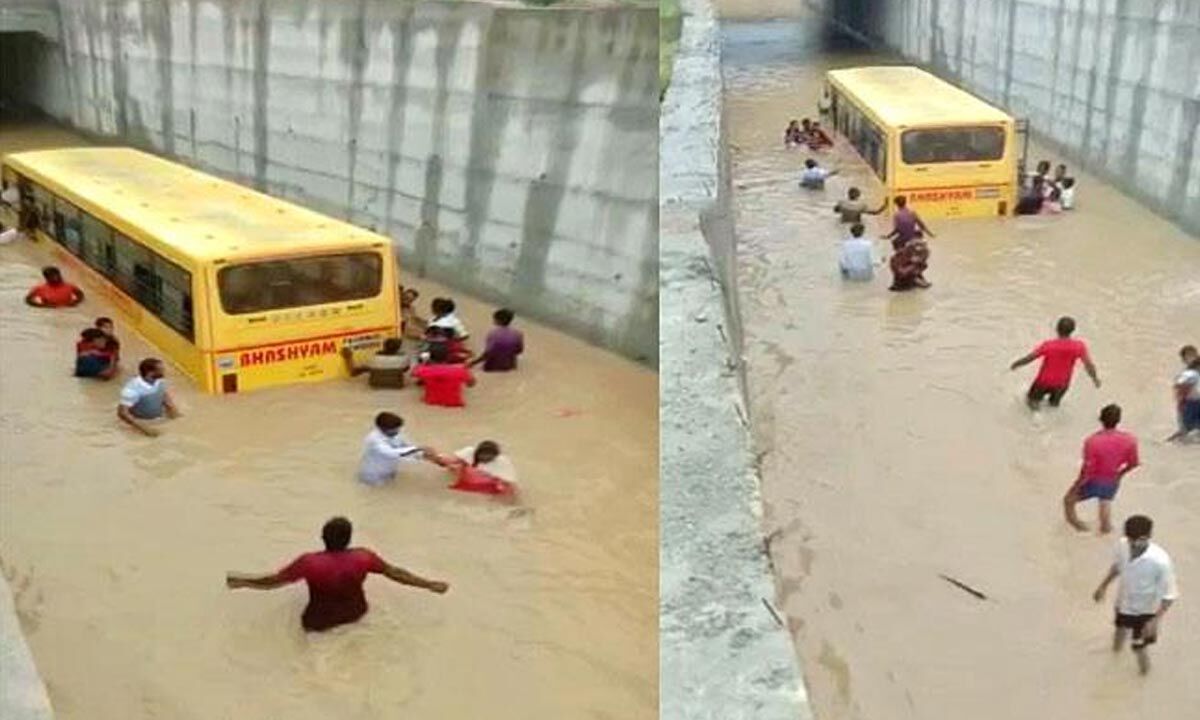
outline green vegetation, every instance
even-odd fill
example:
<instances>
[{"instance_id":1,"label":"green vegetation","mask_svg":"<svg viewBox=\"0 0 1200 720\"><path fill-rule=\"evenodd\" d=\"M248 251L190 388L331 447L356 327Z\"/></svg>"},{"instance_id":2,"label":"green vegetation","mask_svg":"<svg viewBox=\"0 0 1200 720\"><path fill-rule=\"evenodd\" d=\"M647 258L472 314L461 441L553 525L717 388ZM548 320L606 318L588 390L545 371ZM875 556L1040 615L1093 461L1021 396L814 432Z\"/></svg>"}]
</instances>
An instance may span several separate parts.
<instances>
[{"instance_id":1,"label":"green vegetation","mask_svg":"<svg viewBox=\"0 0 1200 720\"><path fill-rule=\"evenodd\" d=\"M660 83L660 99L664 96L670 81L675 53L677 49L681 31L682 13L680 6L680 0L660 0L659 4L660 24L659 47Z\"/></svg>"}]
</instances>

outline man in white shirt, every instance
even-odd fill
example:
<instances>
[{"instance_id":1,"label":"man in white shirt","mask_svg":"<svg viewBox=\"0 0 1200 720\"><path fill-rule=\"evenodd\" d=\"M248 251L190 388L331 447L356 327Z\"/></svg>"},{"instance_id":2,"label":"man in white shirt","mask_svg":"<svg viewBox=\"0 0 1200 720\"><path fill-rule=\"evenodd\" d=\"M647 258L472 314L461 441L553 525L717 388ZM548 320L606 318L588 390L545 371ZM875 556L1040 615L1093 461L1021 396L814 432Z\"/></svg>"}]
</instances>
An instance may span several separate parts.
<instances>
[{"instance_id":1,"label":"man in white shirt","mask_svg":"<svg viewBox=\"0 0 1200 720\"><path fill-rule=\"evenodd\" d=\"M145 421L159 419L165 415L171 418L179 417L180 413L166 386L164 365L162 361L154 358L146 358L140 362L138 376L129 380L122 389L117 410L118 418L143 434L152 437L160 434L157 429L147 425Z\"/></svg>"},{"instance_id":2,"label":"man in white shirt","mask_svg":"<svg viewBox=\"0 0 1200 720\"><path fill-rule=\"evenodd\" d=\"M412 444L399 432L404 422L399 416L389 412L381 412L375 418L375 428L365 437L363 453L358 472L359 479L367 485L381 485L395 478L399 466L402 462L423 460L423 449Z\"/></svg>"},{"instance_id":3,"label":"man in white shirt","mask_svg":"<svg viewBox=\"0 0 1200 720\"><path fill-rule=\"evenodd\" d=\"M1151 518L1141 515L1133 515L1126 520L1124 528L1125 536L1117 545L1112 567L1092 596L1097 603L1102 601L1108 586L1114 579L1120 578L1116 603L1115 631L1113 641L1113 652L1120 651L1130 630L1133 636L1132 648L1136 656L1141 674L1149 673L1150 663L1147 648L1157 640L1161 619L1179 596L1171 560L1165 550L1150 540L1153 524Z\"/></svg>"},{"instance_id":4,"label":"man in white shirt","mask_svg":"<svg viewBox=\"0 0 1200 720\"><path fill-rule=\"evenodd\" d=\"M461 341L465 340L470 336L465 326L455 313L456 306L453 300L446 298L435 298L431 304L433 319L429 321L428 326L445 328L453 332L453 339Z\"/></svg>"},{"instance_id":5,"label":"man in white shirt","mask_svg":"<svg viewBox=\"0 0 1200 720\"><path fill-rule=\"evenodd\" d=\"M838 170L828 170L819 166L815 160L811 158L805 161L805 169L802 174L800 184L801 188L812 189L823 189L827 178L836 174Z\"/></svg>"},{"instance_id":6,"label":"man in white shirt","mask_svg":"<svg viewBox=\"0 0 1200 720\"><path fill-rule=\"evenodd\" d=\"M1166 440L1170 442L1181 441L1194 431L1200 431L1200 355L1194 345L1186 345L1179 351L1184 368L1174 381L1174 388L1177 409L1178 423L1178 430Z\"/></svg>"},{"instance_id":7,"label":"man in white shirt","mask_svg":"<svg viewBox=\"0 0 1200 720\"><path fill-rule=\"evenodd\" d=\"M870 240L863 237L865 228L861 223L856 223L850 228L851 237L842 243L839 261L839 267L843 278L854 281L865 282L871 281L874 276L874 261L872 244Z\"/></svg>"}]
</instances>

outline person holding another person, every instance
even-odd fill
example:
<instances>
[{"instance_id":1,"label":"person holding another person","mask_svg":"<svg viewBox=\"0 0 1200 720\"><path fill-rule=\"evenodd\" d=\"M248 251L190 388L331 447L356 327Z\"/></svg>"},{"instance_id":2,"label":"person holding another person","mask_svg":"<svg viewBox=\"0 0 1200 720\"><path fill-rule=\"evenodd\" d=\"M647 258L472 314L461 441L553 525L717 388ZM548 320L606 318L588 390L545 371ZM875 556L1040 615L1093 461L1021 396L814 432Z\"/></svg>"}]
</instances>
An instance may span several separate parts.
<instances>
[{"instance_id":1,"label":"person holding another person","mask_svg":"<svg viewBox=\"0 0 1200 720\"><path fill-rule=\"evenodd\" d=\"M827 148L833 147L834 143L831 137L824 131L819 122L813 121L807 129L807 143L809 148L815 151Z\"/></svg>"},{"instance_id":2,"label":"person holding another person","mask_svg":"<svg viewBox=\"0 0 1200 720\"><path fill-rule=\"evenodd\" d=\"M789 122L784 134L785 148L798 147L806 144L806 139L797 120L794 119Z\"/></svg>"},{"instance_id":3,"label":"person holding another person","mask_svg":"<svg viewBox=\"0 0 1200 720\"><path fill-rule=\"evenodd\" d=\"M923 240L919 232L913 239L896 249L889 262L893 277L893 282L888 290L895 291L905 291L917 288L925 289L932 286L924 277L930 254L928 246Z\"/></svg>"},{"instance_id":4,"label":"person holding another person","mask_svg":"<svg viewBox=\"0 0 1200 720\"><path fill-rule=\"evenodd\" d=\"M1181 441L1194 431L1200 431L1200 354L1195 346L1188 345L1181 348L1180 355L1184 368L1175 380L1173 388L1175 397L1178 422L1178 430L1166 440L1169 442Z\"/></svg>"},{"instance_id":5,"label":"person holding another person","mask_svg":"<svg viewBox=\"0 0 1200 720\"><path fill-rule=\"evenodd\" d=\"M400 433L405 421L399 416L390 412L382 412L376 415L373 428L364 439L363 450L357 475L359 480L368 485L381 485L394 479L401 463L419 460L423 457L423 449L412 444Z\"/></svg>"},{"instance_id":6,"label":"person holding another person","mask_svg":"<svg viewBox=\"0 0 1200 720\"><path fill-rule=\"evenodd\" d=\"M464 364L451 362L449 348L443 344L433 344L429 350L429 361L416 367L412 372L413 377L424 386L423 402L428 405L447 407L465 407L463 388L475 386L475 378Z\"/></svg>"},{"instance_id":7,"label":"person holding another person","mask_svg":"<svg viewBox=\"0 0 1200 720\"><path fill-rule=\"evenodd\" d=\"M800 182L800 187L808 189L817 190L823 189L827 178L837 174L838 170L830 170L820 167L816 161L810 158L805 161L805 169L802 174Z\"/></svg>"},{"instance_id":8,"label":"person holding another person","mask_svg":"<svg viewBox=\"0 0 1200 720\"><path fill-rule=\"evenodd\" d=\"M1083 460L1077 478L1068 489L1063 499L1064 518L1075 530L1086 531L1089 527L1077 518L1075 507L1079 502L1094 498L1099 501L1100 533L1105 534L1111 531L1111 503L1115 497L1122 479L1140 464L1137 441L1133 435L1117 430L1121 417L1121 407L1112 403L1102 409L1099 418L1103 428L1088 437L1083 446Z\"/></svg>"},{"instance_id":9,"label":"person holding another person","mask_svg":"<svg viewBox=\"0 0 1200 720\"><path fill-rule=\"evenodd\" d=\"M488 333L484 352L469 363L468 368L483 363L484 372L500 372L516 370L518 357L524 352L523 333L511 327L515 314L507 308L500 308L493 315L495 327Z\"/></svg>"},{"instance_id":10,"label":"person holding another person","mask_svg":"<svg viewBox=\"0 0 1200 720\"><path fill-rule=\"evenodd\" d=\"M1085 342L1071 337L1076 327L1074 318L1063 316L1056 324L1056 338L1042 343L1029 354L1013 362L1009 369L1015 370L1041 357L1042 364L1027 394L1027 403L1032 410L1038 410L1042 400L1048 397L1050 407L1058 407L1070 384L1076 360L1081 361L1096 387L1100 387L1101 383Z\"/></svg>"},{"instance_id":11,"label":"person holding another person","mask_svg":"<svg viewBox=\"0 0 1200 720\"><path fill-rule=\"evenodd\" d=\"M873 248L870 241L864 237L864 226L860 223L855 223L850 229L851 236L842 243L839 259L839 268L843 279L859 282L870 282L874 277L875 262Z\"/></svg>"},{"instance_id":12,"label":"person holding another person","mask_svg":"<svg viewBox=\"0 0 1200 720\"><path fill-rule=\"evenodd\" d=\"M110 341L108 336L102 331L96 328L87 328L81 334L81 338L76 345L75 377L108 380L114 376L117 370L117 365L114 352L110 348Z\"/></svg>"},{"instance_id":13,"label":"person holding another person","mask_svg":"<svg viewBox=\"0 0 1200 720\"><path fill-rule=\"evenodd\" d=\"M117 410L118 418L143 434L154 438L161 433L155 428L147 425L146 421L159 419L163 417L176 418L181 415L166 385L164 364L161 360L154 358L146 358L139 363L138 376L129 380L122 389Z\"/></svg>"},{"instance_id":14,"label":"person holding another person","mask_svg":"<svg viewBox=\"0 0 1200 720\"><path fill-rule=\"evenodd\" d=\"M42 274L45 282L36 286L30 290L25 299L26 303L31 306L48 308L71 307L78 305L85 299L84 293L77 287L64 281L60 270L56 267L48 266L43 269Z\"/></svg>"},{"instance_id":15,"label":"person holding another person","mask_svg":"<svg viewBox=\"0 0 1200 720\"><path fill-rule=\"evenodd\" d=\"M108 352L112 353L114 364L119 363L120 357L120 343L115 335L115 327L112 319L107 317L99 317L94 322L94 327L102 332L107 339Z\"/></svg>"},{"instance_id":16,"label":"person holding another person","mask_svg":"<svg viewBox=\"0 0 1200 720\"><path fill-rule=\"evenodd\" d=\"M847 192L847 198L836 203L833 210L840 215L840 222L845 223L862 223L862 214L878 215L886 209L886 198L877 209L869 209L866 204L861 198L861 191L856 187L850 187Z\"/></svg>"},{"instance_id":17,"label":"person holding another person","mask_svg":"<svg viewBox=\"0 0 1200 720\"><path fill-rule=\"evenodd\" d=\"M501 453L500 447L495 441L485 440L474 446L470 446L460 449L452 457L433 452L427 456L430 461L450 471L456 480L449 489L493 495L514 497L517 489L514 468L508 458Z\"/></svg>"},{"instance_id":18,"label":"person holding another person","mask_svg":"<svg viewBox=\"0 0 1200 720\"><path fill-rule=\"evenodd\" d=\"M351 376L355 377L368 372L368 383L370 387L399 389L405 387L405 376L411 367L411 361L402 349L402 341L398 338L389 338L384 341L382 349L369 358L366 364L361 366L355 364L353 351L348 347L342 348L341 355Z\"/></svg>"},{"instance_id":19,"label":"person holding another person","mask_svg":"<svg viewBox=\"0 0 1200 720\"><path fill-rule=\"evenodd\" d=\"M369 608L362 588L368 574L380 574L397 583L443 594L450 588L446 582L426 579L390 564L367 548L350 548L353 526L345 517L334 517L325 523L322 530L323 551L304 553L278 572L264 575L227 574L226 585L231 589L241 588L271 590L302 580L308 585L309 600L301 616L302 627L307 631L323 631L341 625L355 622L365 615Z\"/></svg>"},{"instance_id":20,"label":"person holding another person","mask_svg":"<svg viewBox=\"0 0 1200 720\"><path fill-rule=\"evenodd\" d=\"M927 227L919 215L908 206L906 197L902 195L894 199L896 210L893 216L893 230L884 236L884 239L892 239L893 249L898 250L915 238L922 234L935 237L931 230Z\"/></svg>"}]
</instances>

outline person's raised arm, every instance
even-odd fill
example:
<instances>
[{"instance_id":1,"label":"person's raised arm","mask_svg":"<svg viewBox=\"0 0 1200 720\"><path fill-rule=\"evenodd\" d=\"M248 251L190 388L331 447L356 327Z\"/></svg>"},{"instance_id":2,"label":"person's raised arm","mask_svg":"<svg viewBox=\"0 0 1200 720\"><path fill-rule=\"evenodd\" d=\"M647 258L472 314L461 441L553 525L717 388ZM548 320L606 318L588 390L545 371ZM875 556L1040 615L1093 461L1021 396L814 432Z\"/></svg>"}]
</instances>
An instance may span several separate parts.
<instances>
[{"instance_id":1,"label":"person's raised arm","mask_svg":"<svg viewBox=\"0 0 1200 720\"><path fill-rule=\"evenodd\" d=\"M382 438L376 437L372 442L372 450L382 456L395 460L399 460L405 458L419 456L421 452L420 448L410 445L395 445Z\"/></svg>"},{"instance_id":2,"label":"person's raised arm","mask_svg":"<svg viewBox=\"0 0 1200 720\"><path fill-rule=\"evenodd\" d=\"M288 585L293 581L285 576L280 572L262 575L253 575L238 573L227 573L226 580L227 587L231 589L245 588L250 589L269 590Z\"/></svg>"},{"instance_id":3,"label":"person's raised arm","mask_svg":"<svg viewBox=\"0 0 1200 720\"><path fill-rule=\"evenodd\" d=\"M874 209L875 210L868 209L864 211L868 214L875 215L881 214L887 208L888 204L887 198L885 197L878 208Z\"/></svg>"},{"instance_id":4,"label":"person's raised arm","mask_svg":"<svg viewBox=\"0 0 1200 720\"><path fill-rule=\"evenodd\" d=\"M149 437L156 437L160 434L157 429L147 426L136 418L132 413L129 407L123 404L119 404L117 408L117 414L118 418L132 427L139 432Z\"/></svg>"},{"instance_id":5,"label":"person's raised arm","mask_svg":"<svg viewBox=\"0 0 1200 720\"><path fill-rule=\"evenodd\" d=\"M383 562L383 568L381 572L384 576L397 583L427 590L443 595L450 587L446 582L426 579L399 567Z\"/></svg>"},{"instance_id":6,"label":"person's raised arm","mask_svg":"<svg viewBox=\"0 0 1200 720\"><path fill-rule=\"evenodd\" d=\"M914 213L914 216L916 224L922 231L922 232L930 237L937 237L928 227L923 221L920 216Z\"/></svg>"},{"instance_id":7,"label":"person's raised arm","mask_svg":"<svg viewBox=\"0 0 1200 720\"><path fill-rule=\"evenodd\" d=\"M1011 364L1010 369L1014 370L1034 362L1041 355L1037 350L1016 360Z\"/></svg>"}]
</instances>

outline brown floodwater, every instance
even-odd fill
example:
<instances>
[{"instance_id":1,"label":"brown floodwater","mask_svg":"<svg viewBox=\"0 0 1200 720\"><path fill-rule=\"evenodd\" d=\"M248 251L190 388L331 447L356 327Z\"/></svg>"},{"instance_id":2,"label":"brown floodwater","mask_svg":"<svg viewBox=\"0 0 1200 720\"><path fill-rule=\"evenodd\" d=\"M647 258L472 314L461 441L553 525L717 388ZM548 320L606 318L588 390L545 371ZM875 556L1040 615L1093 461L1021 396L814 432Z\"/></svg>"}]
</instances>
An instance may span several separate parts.
<instances>
[{"instance_id":1,"label":"brown floodwater","mask_svg":"<svg viewBox=\"0 0 1200 720\"><path fill-rule=\"evenodd\" d=\"M23 243L0 247L0 562L13 590L21 621L60 720L539 718L649 719L657 716L657 374L519 317L529 350L518 373L482 376L463 411L424 407L414 391L369 390L362 378L220 398L200 394L178 375L170 376L185 415L154 440L120 428L113 414L119 385L78 381L70 376L73 342L96 315L114 315L127 363L156 351L126 331L115 309L90 299L78 309L34 312L21 301L48 255L45 248ZM374 577L366 587L371 610L361 623L308 636L298 626L306 595L303 584L268 593L225 589L225 571L273 571L298 553L318 548L320 525L336 513L355 521L355 543L370 546L398 565L452 584L445 597L408 589ZM432 467L409 470L393 485L370 489L353 479L362 439L382 408L400 412L412 439L450 451L487 438L499 441L518 469L528 512L518 513L485 497L445 490L446 478ZM0 128L0 151L83 142L53 127ZM405 278L428 299L445 291L454 296L476 339L490 326L490 308L421 279Z\"/></svg>"},{"instance_id":2,"label":"brown floodwater","mask_svg":"<svg viewBox=\"0 0 1200 720\"><path fill-rule=\"evenodd\" d=\"M881 196L865 165L842 142L826 160L843 170L822 193L803 192L795 186L805 153L781 148L787 120L814 114L820 77L827 68L886 62L893 58L825 46L810 14L794 11L785 20L729 23L724 27L726 100L733 159L740 282L752 415L763 468L765 514L782 606L794 635L818 720L1008 720L1025 717L1104 720L1195 717L1200 694L1200 605L1191 589L1200 586L1200 446L1172 447L1161 442L1175 427L1169 384L1179 369L1178 347L1200 343L1200 242L1078 169L1078 209L1063 216L933 223L930 290L889 294L885 276L863 285L842 283L835 266L842 229L830 208L855 183L872 202ZM1077 473L1080 442L1097 427L1098 408L1111 401L1123 405L1126 427L1141 438L1143 466L1126 480L1113 508L1118 519L1139 511L1156 519L1155 537L1174 557L1184 596L1166 617L1151 676L1139 678L1131 654L1110 652L1112 606L1090 600L1110 558L1112 539L1071 531L1061 519L1060 497ZM1048 335L1059 315L1073 314L1098 366L1104 386L1097 391L1081 372L1059 410L1030 415L1021 398L1036 369L1010 372L1007 365ZM726 0L738 18L755 17L756 2ZM938 577L944 573L985 593L983 602ZM1060 159L1033 146L1031 158ZM1083 506L1082 517L1094 523L1095 506ZM884 230L876 220L867 229L875 238ZM758 18L781 14L769 7Z\"/></svg>"}]
</instances>

